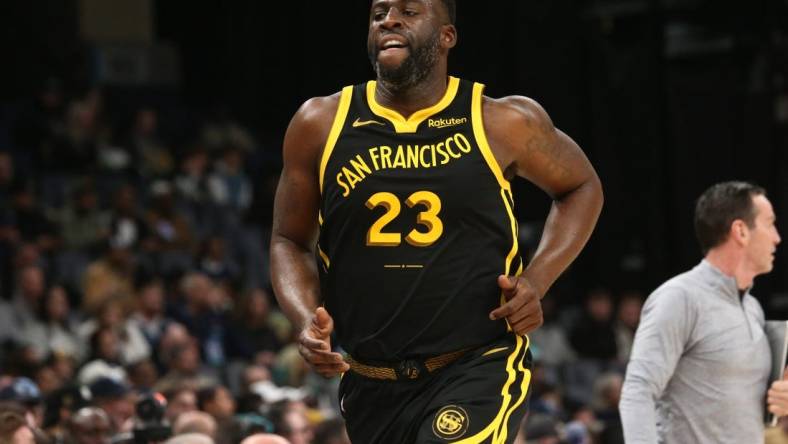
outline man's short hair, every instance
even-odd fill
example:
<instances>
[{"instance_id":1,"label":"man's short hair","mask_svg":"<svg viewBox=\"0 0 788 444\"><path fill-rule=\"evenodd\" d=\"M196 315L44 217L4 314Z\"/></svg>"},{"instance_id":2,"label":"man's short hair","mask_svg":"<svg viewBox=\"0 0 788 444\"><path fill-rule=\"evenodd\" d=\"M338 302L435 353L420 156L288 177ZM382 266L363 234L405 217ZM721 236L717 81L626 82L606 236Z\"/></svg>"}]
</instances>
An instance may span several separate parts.
<instances>
[{"instance_id":1,"label":"man's short hair","mask_svg":"<svg viewBox=\"0 0 788 444\"><path fill-rule=\"evenodd\" d=\"M455 24L456 20L456 0L440 0L446 8L449 19L451 24Z\"/></svg>"},{"instance_id":2,"label":"man's short hair","mask_svg":"<svg viewBox=\"0 0 788 444\"><path fill-rule=\"evenodd\" d=\"M704 255L711 249L725 242L727 238L731 225L736 220L743 220L751 229L755 225L756 212L753 202L753 197L767 194L763 188L747 182L739 181L729 181L716 184L707 189L698 199L696 204L694 222L696 234L701 250Z\"/></svg>"}]
</instances>

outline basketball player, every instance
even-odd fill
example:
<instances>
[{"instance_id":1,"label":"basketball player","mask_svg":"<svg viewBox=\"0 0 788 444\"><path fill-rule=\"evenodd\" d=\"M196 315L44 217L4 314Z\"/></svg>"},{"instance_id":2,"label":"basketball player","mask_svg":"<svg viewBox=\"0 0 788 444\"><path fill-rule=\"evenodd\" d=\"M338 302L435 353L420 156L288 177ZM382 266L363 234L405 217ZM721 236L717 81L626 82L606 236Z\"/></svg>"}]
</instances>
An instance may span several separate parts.
<instances>
[{"instance_id":1,"label":"basketball player","mask_svg":"<svg viewBox=\"0 0 788 444\"><path fill-rule=\"evenodd\" d=\"M581 250L593 230L602 205L602 189L596 173L578 146L554 126L540 105L525 97L488 98L483 95L483 85L448 76L446 57L457 41L454 0L373 0L369 19L368 52L378 79L346 88L331 96L309 99L293 117L284 140L284 166L276 198L272 246L272 276L278 300L290 319L301 328L300 353L324 377L345 372L340 385L340 403L351 440L359 443L512 442L524 413L530 378L527 333L542 324L540 299ZM529 179L554 199L537 253L525 268L520 256L510 181L516 175ZM332 333L347 355L332 350Z\"/></svg>"}]
</instances>

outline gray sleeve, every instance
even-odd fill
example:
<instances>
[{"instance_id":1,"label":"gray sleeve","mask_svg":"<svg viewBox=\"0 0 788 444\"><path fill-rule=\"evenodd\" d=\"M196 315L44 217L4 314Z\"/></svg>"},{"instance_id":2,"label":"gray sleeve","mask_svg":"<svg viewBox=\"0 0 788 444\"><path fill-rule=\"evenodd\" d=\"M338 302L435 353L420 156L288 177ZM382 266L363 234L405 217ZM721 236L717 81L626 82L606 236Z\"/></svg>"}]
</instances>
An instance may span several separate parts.
<instances>
[{"instance_id":1,"label":"gray sleeve","mask_svg":"<svg viewBox=\"0 0 788 444\"><path fill-rule=\"evenodd\" d=\"M639 326L636 333L619 404L626 444L658 444L657 429L656 402L660 397L671 378L678 362L689 340L695 314L692 305L684 290L674 285L660 287L649 297L644 305Z\"/></svg>"}]
</instances>

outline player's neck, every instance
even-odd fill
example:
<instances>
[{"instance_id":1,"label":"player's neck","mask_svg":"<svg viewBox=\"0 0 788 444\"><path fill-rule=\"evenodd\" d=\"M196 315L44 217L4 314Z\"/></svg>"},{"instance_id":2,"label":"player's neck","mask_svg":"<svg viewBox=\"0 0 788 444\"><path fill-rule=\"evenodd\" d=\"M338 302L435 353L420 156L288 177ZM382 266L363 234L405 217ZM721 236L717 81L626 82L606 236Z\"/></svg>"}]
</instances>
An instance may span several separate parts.
<instances>
[{"instance_id":1,"label":"player's neck","mask_svg":"<svg viewBox=\"0 0 788 444\"><path fill-rule=\"evenodd\" d=\"M448 82L448 75L444 72L428 76L419 83L405 87L399 87L384 80L378 79L376 83L375 96L375 100L381 105L385 107L399 112L403 117L407 118L412 114L422 109L428 108L441 100L445 94Z\"/></svg>"},{"instance_id":2,"label":"player's neck","mask_svg":"<svg viewBox=\"0 0 788 444\"><path fill-rule=\"evenodd\" d=\"M747 265L747 261L744 258L744 252L732 245L726 243L710 250L705 256L705 260L725 274L735 279L738 289L745 290L752 286L755 275Z\"/></svg>"}]
</instances>

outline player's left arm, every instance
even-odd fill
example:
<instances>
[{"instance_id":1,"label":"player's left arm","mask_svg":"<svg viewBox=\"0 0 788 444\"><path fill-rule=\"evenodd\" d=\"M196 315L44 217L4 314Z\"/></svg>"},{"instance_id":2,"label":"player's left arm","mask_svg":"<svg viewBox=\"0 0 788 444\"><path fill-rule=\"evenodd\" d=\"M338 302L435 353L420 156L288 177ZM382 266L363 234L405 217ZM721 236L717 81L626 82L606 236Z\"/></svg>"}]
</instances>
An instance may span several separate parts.
<instances>
[{"instance_id":1,"label":"player's left arm","mask_svg":"<svg viewBox=\"0 0 788 444\"><path fill-rule=\"evenodd\" d=\"M554 282L578 255L588 240L595 226L603 204L603 195L601 183L593 167L579 146L568 136L556 128L543 108L533 100L519 95L496 100L487 99L484 108L486 134L498 161L507 176L516 175L527 179L546 192L553 200L552 207L546 220L539 245L531 261L519 277L501 276L497 280L508 302L490 313L493 320L506 317L513 329L519 334L524 334L540 326L543 322L540 301Z\"/></svg>"}]
</instances>

